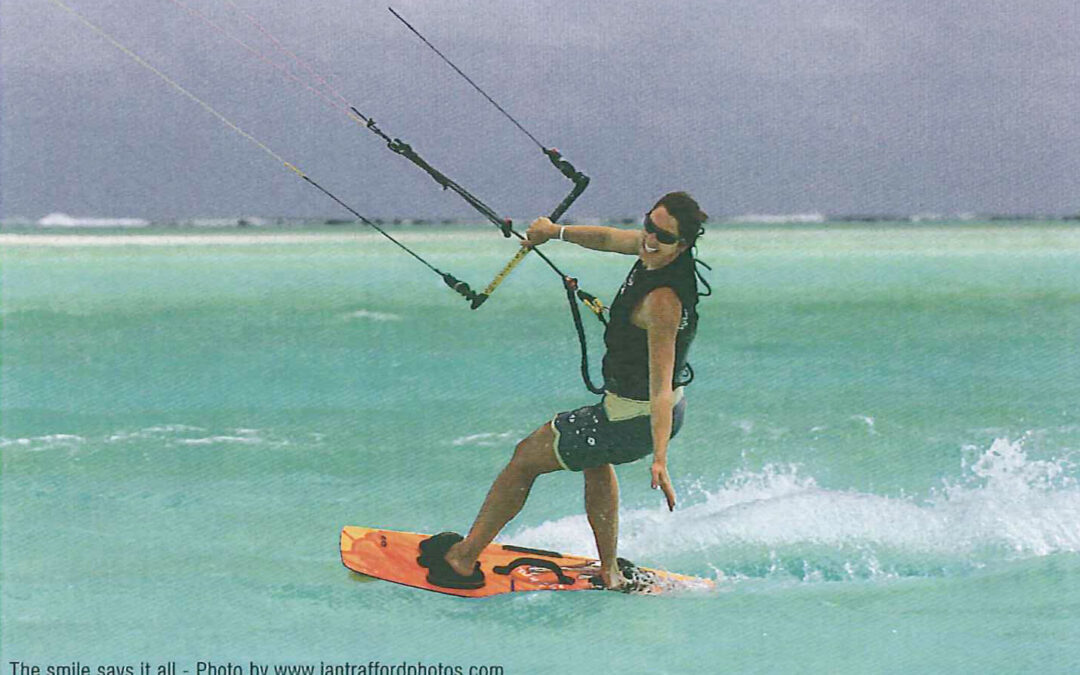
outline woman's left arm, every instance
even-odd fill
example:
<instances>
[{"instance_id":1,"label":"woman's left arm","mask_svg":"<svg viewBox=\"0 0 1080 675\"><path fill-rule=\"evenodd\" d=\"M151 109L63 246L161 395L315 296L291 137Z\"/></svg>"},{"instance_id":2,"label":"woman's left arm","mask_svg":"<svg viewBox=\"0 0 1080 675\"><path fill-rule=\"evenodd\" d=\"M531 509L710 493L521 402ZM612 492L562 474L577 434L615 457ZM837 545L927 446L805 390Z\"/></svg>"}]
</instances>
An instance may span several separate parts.
<instances>
[{"instance_id":1,"label":"woman's left arm","mask_svg":"<svg viewBox=\"0 0 1080 675\"><path fill-rule=\"evenodd\" d=\"M661 287L652 291L643 299L638 324L647 331L650 381L650 406L653 449L652 480L651 485L653 489L662 489L670 511L674 509L676 497L667 469L667 447L672 432L674 396L672 385L674 373L676 338L682 315L682 304L674 290L669 287Z\"/></svg>"}]
</instances>

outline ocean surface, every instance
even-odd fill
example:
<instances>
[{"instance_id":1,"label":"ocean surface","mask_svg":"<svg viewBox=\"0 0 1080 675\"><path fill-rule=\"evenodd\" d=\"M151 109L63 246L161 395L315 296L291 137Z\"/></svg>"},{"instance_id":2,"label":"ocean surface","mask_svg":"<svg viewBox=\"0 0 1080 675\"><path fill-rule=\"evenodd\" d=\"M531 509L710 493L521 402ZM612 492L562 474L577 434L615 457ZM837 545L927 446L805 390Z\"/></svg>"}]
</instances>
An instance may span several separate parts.
<instances>
[{"instance_id":1,"label":"ocean surface","mask_svg":"<svg viewBox=\"0 0 1080 675\"><path fill-rule=\"evenodd\" d=\"M255 675L249 665L313 665L313 674L411 673L1070 673L1080 667L1080 227L1041 223L712 228L700 244L715 294L703 300L686 423L669 454L680 503L672 514L649 484L648 462L621 467L621 553L639 563L716 579L715 591L648 597L606 593L536 593L467 601L357 577L340 565L337 535L344 524L419 531L465 530L516 442L555 413L594 401L579 382L577 345L559 281L538 259L527 259L479 311L472 311L434 275L379 236L364 232L33 233L0 235L2 282L0 638L5 673L30 675L11 666L87 665L91 673L153 675L168 661L192 675ZM560 473L541 477L525 509L499 541L593 555L579 475ZM483 288L515 247L486 229L401 229L402 239L441 268ZM544 249L585 288L610 300L632 260L552 242ZM588 317L595 377L599 375L600 327Z\"/></svg>"}]
</instances>

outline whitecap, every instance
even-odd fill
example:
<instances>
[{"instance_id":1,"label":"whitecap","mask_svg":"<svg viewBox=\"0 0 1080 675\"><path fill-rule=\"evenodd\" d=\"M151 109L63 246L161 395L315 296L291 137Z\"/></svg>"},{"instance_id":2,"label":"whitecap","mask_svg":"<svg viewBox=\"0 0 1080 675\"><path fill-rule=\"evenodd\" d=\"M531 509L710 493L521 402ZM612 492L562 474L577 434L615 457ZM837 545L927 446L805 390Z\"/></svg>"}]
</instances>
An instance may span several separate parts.
<instances>
[{"instance_id":1,"label":"whitecap","mask_svg":"<svg viewBox=\"0 0 1080 675\"><path fill-rule=\"evenodd\" d=\"M113 433L105 438L105 442L110 443L123 442L146 439L159 439L173 435L206 431L205 428L181 424L166 424L148 427L134 431L121 430Z\"/></svg>"},{"instance_id":2,"label":"whitecap","mask_svg":"<svg viewBox=\"0 0 1080 675\"><path fill-rule=\"evenodd\" d=\"M499 446L516 441L516 434L512 430L507 432L495 433L492 432L472 434L456 438L452 441L452 445L457 446L475 446L488 447Z\"/></svg>"},{"instance_id":3,"label":"whitecap","mask_svg":"<svg viewBox=\"0 0 1080 675\"><path fill-rule=\"evenodd\" d=\"M185 438L176 440L177 443L185 445L207 445L223 443L226 444L259 444L264 441L257 436L245 435L239 435L235 436L227 435L216 435L202 438Z\"/></svg>"},{"instance_id":4,"label":"whitecap","mask_svg":"<svg viewBox=\"0 0 1080 675\"><path fill-rule=\"evenodd\" d=\"M850 419L863 422L866 426L868 431L871 435L875 435L879 432L876 431L876 423L874 417L863 415L853 415Z\"/></svg>"},{"instance_id":5,"label":"whitecap","mask_svg":"<svg viewBox=\"0 0 1080 675\"><path fill-rule=\"evenodd\" d=\"M43 451L58 447L66 448L83 443L87 440L81 436L70 434L52 434L40 436L17 438L0 438L0 448L12 447L26 449L32 451Z\"/></svg>"},{"instance_id":6,"label":"whitecap","mask_svg":"<svg viewBox=\"0 0 1080 675\"><path fill-rule=\"evenodd\" d=\"M347 319L361 319L380 322L393 321L400 321L403 317L397 314L374 311L363 309L349 313L344 317Z\"/></svg>"}]
</instances>

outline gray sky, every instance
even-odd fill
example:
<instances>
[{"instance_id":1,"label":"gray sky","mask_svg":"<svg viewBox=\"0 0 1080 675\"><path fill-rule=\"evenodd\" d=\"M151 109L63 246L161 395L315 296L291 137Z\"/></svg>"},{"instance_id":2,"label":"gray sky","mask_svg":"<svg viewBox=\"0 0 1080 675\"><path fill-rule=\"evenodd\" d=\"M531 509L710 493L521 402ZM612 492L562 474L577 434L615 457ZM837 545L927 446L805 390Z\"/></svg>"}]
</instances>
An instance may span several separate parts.
<instances>
[{"instance_id":1,"label":"gray sky","mask_svg":"<svg viewBox=\"0 0 1080 675\"><path fill-rule=\"evenodd\" d=\"M1080 4L1073 0L734 0L663 2L579 0L442 2L393 0L394 7L540 139L556 147L594 180L570 216L634 215L668 189L689 189L713 215L756 213L1080 213ZM77 216L189 217L242 215L348 217L339 207L48 0L0 0L0 216L38 218L54 210ZM508 216L531 217L551 210L571 187L528 140L378 3L361 0L234 0L390 134L404 139L436 166ZM368 216L469 216L472 210L347 117L168 0L63 0ZM287 58L223 0L184 0L274 59Z\"/></svg>"}]
</instances>

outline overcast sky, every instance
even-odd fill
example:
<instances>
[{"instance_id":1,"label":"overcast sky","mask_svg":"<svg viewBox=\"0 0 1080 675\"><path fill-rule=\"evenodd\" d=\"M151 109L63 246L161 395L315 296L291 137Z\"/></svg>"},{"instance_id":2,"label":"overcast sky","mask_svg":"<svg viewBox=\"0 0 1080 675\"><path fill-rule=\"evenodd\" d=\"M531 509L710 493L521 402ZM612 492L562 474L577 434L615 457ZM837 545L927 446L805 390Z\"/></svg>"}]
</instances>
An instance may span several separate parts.
<instances>
[{"instance_id":1,"label":"overcast sky","mask_svg":"<svg viewBox=\"0 0 1080 675\"><path fill-rule=\"evenodd\" d=\"M1080 213L1080 4L1075 0L745 0L616 2L612 0L477 1L393 0L394 7L544 143L557 147L594 181L569 214L584 217L639 214L666 190L689 189L714 216L753 213ZM0 216L39 218L55 210L73 215L160 218L260 216L348 217L347 213L252 144L48 0L0 0ZM570 188L537 148L387 11L385 0L233 0L391 135L403 138L436 166L508 216L527 217L550 211ZM469 216L466 206L337 110L183 9L181 2L215 19L233 35L283 63L289 59L225 0L63 0L367 216Z\"/></svg>"}]
</instances>

